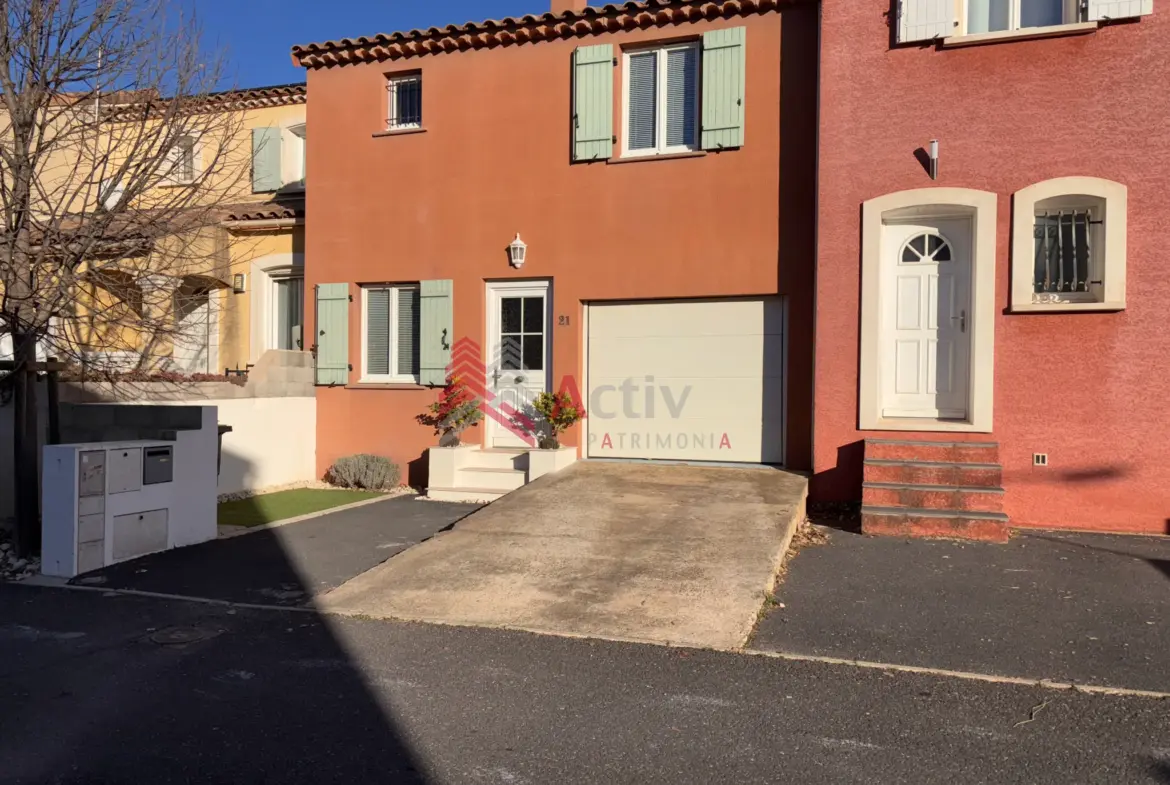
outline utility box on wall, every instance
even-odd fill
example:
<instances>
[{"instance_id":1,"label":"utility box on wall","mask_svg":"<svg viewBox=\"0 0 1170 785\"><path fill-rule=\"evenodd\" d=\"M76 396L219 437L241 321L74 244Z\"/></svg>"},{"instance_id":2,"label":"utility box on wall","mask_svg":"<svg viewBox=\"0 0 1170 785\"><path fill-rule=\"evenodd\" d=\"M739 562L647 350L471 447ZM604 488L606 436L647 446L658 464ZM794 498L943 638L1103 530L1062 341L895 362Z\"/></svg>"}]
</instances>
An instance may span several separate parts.
<instances>
[{"instance_id":1,"label":"utility box on wall","mask_svg":"<svg viewBox=\"0 0 1170 785\"><path fill-rule=\"evenodd\" d=\"M139 441L45 446L43 454L42 491L42 573L67 578L151 553L215 539L217 532L216 520L218 432L216 407L203 407L203 426L199 431L179 431L174 442Z\"/></svg>"}]
</instances>

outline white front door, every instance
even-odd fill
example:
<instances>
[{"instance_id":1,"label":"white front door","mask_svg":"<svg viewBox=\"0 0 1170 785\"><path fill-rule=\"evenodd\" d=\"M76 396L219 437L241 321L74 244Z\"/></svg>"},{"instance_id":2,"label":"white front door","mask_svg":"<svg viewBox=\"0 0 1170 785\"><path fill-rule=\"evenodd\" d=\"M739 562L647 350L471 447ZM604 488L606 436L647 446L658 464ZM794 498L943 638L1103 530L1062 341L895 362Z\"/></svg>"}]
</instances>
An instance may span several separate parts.
<instances>
[{"instance_id":1,"label":"white front door","mask_svg":"<svg viewBox=\"0 0 1170 785\"><path fill-rule=\"evenodd\" d=\"M496 448L520 448L536 446L536 436L529 424L537 418L530 404L538 394L548 390L549 367L551 363L550 300L548 282L519 282L488 283L488 355L486 365L486 383L489 394L495 397L488 404L496 411L489 413L487 420L488 446Z\"/></svg>"},{"instance_id":2,"label":"white front door","mask_svg":"<svg viewBox=\"0 0 1170 785\"><path fill-rule=\"evenodd\" d=\"M883 230L882 264L883 268L881 366L883 417L961 420L968 417L970 366L972 223L969 219L915 219L909 222L887 223Z\"/></svg>"},{"instance_id":3,"label":"white front door","mask_svg":"<svg viewBox=\"0 0 1170 785\"><path fill-rule=\"evenodd\" d=\"M215 325L209 291L185 283L174 295L175 329L173 341L172 361L177 371L185 373L212 373L212 332Z\"/></svg>"}]
</instances>

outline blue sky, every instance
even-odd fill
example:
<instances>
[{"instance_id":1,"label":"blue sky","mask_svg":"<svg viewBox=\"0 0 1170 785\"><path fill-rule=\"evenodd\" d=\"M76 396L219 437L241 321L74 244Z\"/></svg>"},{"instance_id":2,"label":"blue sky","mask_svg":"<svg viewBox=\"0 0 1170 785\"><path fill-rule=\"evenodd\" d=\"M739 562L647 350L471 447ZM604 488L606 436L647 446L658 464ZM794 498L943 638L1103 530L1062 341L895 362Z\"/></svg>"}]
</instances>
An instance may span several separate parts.
<instances>
[{"instance_id":1,"label":"blue sky","mask_svg":"<svg viewBox=\"0 0 1170 785\"><path fill-rule=\"evenodd\" d=\"M228 75L221 88L248 87L304 81L304 71L291 65L290 52L291 45L393 31L544 12L549 9L549 0L192 0L201 20L207 46L226 46L233 73Z\"/></svg>"}]
</instances>

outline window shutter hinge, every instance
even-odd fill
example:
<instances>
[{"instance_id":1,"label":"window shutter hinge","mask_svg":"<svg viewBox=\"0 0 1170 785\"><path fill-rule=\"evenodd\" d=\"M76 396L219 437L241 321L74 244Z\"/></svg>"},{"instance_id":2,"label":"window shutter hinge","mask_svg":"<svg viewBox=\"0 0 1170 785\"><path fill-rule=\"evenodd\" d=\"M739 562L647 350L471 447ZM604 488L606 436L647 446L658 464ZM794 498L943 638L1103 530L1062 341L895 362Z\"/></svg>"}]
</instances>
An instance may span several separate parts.
<instances>
[{"instance_id":1,"label":"window shutter hinge","mask_svg":"<svg viewBox=\"0 0 1170 785\"><path fill-rule=\"evenodd\" d=\"M347 364L347 367L350 372L354 371L353 370L353 365L351 364Z\"/></svg>"},{"instance_id":2,"label":"window shutter hinge","mask_svg":"<svg viewBox=\"0 0 1170 785\"><path fill-rule=\"evenodd\" d=\"M353 301L353 296L354 295L350 294L348 296L348 302L352 303Z\"/></svg>"},{"instance_id":3,"label":"window shutter hinge","mask_svg":"<svg viewBox=\"0 0 1170 785\"><path fill-rule=\"evenodd\" d=\"M612 63L613 67L617 67L618 65L618 59L619 58L616 57L612 58Z\"/></svg>"},{"instance_id":4,"label":"window shutter hinge","mask_svg":"<svg viewBox=\"0 0 1170 785\"><path fill-rule=\"evenodd\" d=\"M611 144L615 144L617 143L617 139L616 135L613 135L611 138Z\"/></svg>"},{"instance_id":5,"label":"window shutter hinge","mask_svg":"<svg viewBox=\"0 0 1170 785\"><path fill-rule=\"evenodd\" d=\"M743 99L742 97L737 99L737 106L741 106L742 108L743 103Z\"/></svg>"}]
</instances>

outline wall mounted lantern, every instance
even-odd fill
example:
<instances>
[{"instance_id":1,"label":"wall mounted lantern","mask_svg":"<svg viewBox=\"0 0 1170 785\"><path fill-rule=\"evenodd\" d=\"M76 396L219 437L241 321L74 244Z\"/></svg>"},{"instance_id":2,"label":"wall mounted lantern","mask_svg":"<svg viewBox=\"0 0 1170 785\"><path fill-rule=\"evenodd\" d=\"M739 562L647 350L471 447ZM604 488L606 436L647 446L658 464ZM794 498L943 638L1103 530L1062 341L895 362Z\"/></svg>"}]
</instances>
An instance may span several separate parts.
<instances>
[{"instance_id":1,"label":"wall mounted lantern","mask_svg":"<svg viewBox=\"0 0 1170 785\"><path fill-rule=\"evenodd\" d=\"M509 247L510 261L512 266L518 269L522 267L526 261L527 245L521 239L518 232Z\"/></svg>"}]
</instances>

